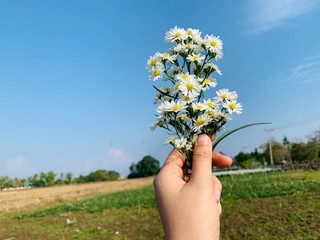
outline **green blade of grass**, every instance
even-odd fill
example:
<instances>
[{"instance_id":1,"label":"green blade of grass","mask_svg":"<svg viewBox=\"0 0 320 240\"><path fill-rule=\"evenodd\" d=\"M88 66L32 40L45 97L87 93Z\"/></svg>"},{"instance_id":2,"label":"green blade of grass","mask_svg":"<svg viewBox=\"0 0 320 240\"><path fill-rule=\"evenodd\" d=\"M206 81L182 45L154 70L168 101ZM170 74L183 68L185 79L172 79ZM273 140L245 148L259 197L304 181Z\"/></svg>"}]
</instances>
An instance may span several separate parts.
<instances>
[{"instance_id":1,"label":"green blade of grass","mask_svg":"<svg viewBox=\"0 0 320 240\"><path fill-rule=\"evenodd\" d=\"M220 142L225 138L233 133L234 133L242 129L257 125L270 124L272 123L270 122L261 122L259 123L255 123L247 124L235 129L229 131L224 133L225 134L222 134L219 138L218 137L214 143L213 143L212 147L213 151L218 144Z\"/></svg>"}]
</instances>

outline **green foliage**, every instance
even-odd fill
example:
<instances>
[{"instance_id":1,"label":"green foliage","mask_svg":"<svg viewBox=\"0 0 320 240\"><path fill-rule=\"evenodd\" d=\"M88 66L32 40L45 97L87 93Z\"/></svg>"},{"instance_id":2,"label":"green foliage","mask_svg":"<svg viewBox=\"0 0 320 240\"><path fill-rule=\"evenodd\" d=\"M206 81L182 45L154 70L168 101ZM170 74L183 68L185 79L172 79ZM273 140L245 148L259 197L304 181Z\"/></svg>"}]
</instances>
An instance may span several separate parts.
<instances>
[{"instance_id":1,"label":"green foliage","mask_svg":"<svg viewBox=\"0 0 320 240\"><path fill-rule=\"evenodd\" d=\"M238 165L244 168L249 169L260 167L264 166L265 160L265 154L263 153L259 153L256 148L255 151L250 153L246 153L242 152L238 153L234 158L234 164L237 165Z\"/></svg>"},{"instance_id":2,"label":"green foliage","mask_svg":"<svg viewBox=\"0 0 320 240\"><path fill-rule=\"evenodd\" d=\"M131 174L127 177L130 178L143 177L152 176L156 175L158 173L160 169L159 161L149 155L147 155L135 165L136 164L132 164L130 167Z\"/></svg>"},{"instance_id":3,"label":"green foliage","mask_svg":"<svg viewBox=\"0 0 320 240\"><path fill-rule=\"evenodd\" d=\"M97 170L93 172L91 172L86 176L82 176L81 174L78 178L74 179L74 182L77 183L96 182L101 181L108 181L117 180L119 177L120 176L118 172L114 171L101 170Z\"/></svg>"}]
</instances>

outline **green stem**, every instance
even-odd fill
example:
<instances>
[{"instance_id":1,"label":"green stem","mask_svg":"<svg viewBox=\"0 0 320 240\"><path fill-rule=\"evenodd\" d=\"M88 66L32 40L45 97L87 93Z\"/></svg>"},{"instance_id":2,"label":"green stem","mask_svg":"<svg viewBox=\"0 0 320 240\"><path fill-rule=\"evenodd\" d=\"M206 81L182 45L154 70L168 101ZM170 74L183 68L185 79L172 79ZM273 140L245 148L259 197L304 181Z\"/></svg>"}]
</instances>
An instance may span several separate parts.
<instances>
[{"instance_id":1,"label":"green stem","mask_svg":"<svg viewBox=\"0 0 320 240\"><path fill-rule=\"evenodd\" d=\"M271 122L262 122L258 123L254 123L245 125L235 129L229 131L223 134L217 139L216 140L213 144L212 146L212 150L216 149L215 148L218 144L220 142L225 138L233 133L245 128L257 125L267 124L271 124Z\"/></svg>"}]
</instances>

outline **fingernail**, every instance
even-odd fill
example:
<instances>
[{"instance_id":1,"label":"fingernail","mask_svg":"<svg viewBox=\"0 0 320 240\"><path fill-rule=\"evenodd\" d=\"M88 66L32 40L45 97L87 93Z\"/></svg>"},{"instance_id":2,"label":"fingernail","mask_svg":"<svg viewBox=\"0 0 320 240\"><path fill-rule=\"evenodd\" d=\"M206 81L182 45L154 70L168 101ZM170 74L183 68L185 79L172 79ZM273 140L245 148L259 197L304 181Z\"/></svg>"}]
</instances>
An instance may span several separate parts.
<instances>
[{"instance_id":1,"label":"fingernail","mask_svg":"<svg viewBox=\"0 0 320 240\"><path fill-rule=\"evenodd\" d=\"M211 144L211 142L209 138L206 134L201 134L198 136L197 143L198 144L203 145L207 145Z\"/></svg>"},{"instance_id":2,"label":"fingernail","mask_svg":"<svg viewBox=\"0 0 320 240\"><path fill-rule=\"evenodd\" d=\"M216 189L214 189L214 194L216 198L218 204L220 201L221 193L222 192Z\"/></svg>"}]
</instances>

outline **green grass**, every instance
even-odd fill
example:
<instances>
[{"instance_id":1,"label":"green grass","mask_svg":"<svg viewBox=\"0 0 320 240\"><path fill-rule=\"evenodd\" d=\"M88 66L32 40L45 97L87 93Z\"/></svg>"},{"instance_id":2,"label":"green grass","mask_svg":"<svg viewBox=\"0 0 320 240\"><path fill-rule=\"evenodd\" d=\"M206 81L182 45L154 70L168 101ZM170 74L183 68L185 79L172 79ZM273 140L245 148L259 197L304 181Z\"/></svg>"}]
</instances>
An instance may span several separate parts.
<instances>
[{"instance_id":1,"label":"green grass","mask_svg":"<svg viewBox=\"0 0 320 240\"><path fill-rule=\"evenodd\" d=\"M320 189L320 172L313 171L307 172L287 172L283 173L279 172L250 174L222 177L220 179L223 186L222 201L259 198L267 198L277 196L281 196L293 194L303 191L316 191Z\"/></svg>"},{"instance_id":2,"label":"green grass","mask_svg":"<svg viewBox=\"0 0 320 240\"><path fill-rule=\"evenodd\" d=\"M221 219L221 239L320 239L320 216L319 212L320 206L320 171L283 172L226 176L220 178L223 185L223 192L222 196L223 212ZM81 239L164 239L161 223L154 199L153 186L140 189L120 192L83 200L58 205L32 212L18 215L0 215L0 239ZM73 224L67 224L67 219L71 220Z\"/></svg>"}]
</instances>

